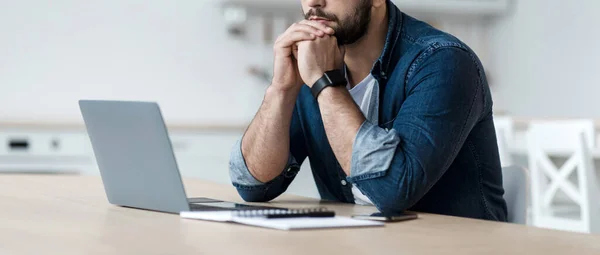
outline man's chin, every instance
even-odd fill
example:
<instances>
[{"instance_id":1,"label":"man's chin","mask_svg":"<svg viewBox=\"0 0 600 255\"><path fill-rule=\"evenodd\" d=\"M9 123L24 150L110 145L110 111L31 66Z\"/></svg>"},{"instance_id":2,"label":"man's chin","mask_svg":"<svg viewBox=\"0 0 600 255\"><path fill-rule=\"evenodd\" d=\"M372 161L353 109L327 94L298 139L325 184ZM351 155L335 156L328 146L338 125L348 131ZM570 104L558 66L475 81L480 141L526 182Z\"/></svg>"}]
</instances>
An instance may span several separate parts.
<instances>
[{"instance_id":1,"label":"man's chin","mask_svg":"<svg viewBox=\"0 0 600 255\"><path fill-rule=\"evenodd\" d=\"M355 40L357 39L353 40L349 40L344 38L340 40L340 38L337 38L338 42L338 46L345 46L354 44L360 40L361 39Z\"/></svg>"},{"instance_id":2,"label":"man's chin","mask_svg":"<svg viewBox=\"0 0 600 255\"><path fill-rule=\"evenodd\" d=\"M333 35L336 37L338 45L340 46L345 45L347 45L348 39L345 35L346 34L339 34L336 32L337 33Z\"/></svg>"}]
</instances>

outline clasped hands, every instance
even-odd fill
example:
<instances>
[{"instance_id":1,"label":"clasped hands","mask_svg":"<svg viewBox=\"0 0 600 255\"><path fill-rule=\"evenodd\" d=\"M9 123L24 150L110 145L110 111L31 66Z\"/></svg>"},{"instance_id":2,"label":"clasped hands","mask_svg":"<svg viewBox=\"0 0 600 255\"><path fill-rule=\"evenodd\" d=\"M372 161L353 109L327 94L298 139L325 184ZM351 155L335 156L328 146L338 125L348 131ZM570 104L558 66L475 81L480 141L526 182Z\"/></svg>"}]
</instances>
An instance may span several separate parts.
<instances>
[{"instance_id":1,"label":"clasped hands","mask_svg":"<svg viewBox=\"0 0 600 255\"><path fill-rule=\"evenodd\" d=\"M298 87L303 83L310 87L328 71L343 68L343 62L345 51L344 47L338 45L334 30L322 23L315 21L305 20L294 24L283 33L276 41L274 47L274 53L275 57L274 66L274 74L272 86L277 86L288 89L294 87Z\"/></svg>"}]
</instances>

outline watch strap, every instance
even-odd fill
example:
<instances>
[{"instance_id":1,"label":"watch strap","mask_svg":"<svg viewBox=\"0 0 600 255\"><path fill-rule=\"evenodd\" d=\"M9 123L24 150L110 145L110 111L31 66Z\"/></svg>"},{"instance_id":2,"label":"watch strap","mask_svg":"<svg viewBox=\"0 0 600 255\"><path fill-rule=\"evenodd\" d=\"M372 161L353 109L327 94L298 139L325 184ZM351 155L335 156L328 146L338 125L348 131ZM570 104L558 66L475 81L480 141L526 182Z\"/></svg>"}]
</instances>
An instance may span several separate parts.
<instances>
[{"instance_id":1,"label":"watch strap","mask_svg":"<svg viewBox=\"0 0 600 255\"><path fill-rule=\"evenodd\" d=\"M325 72L325 74L318 80L315 83L311 88L311 92L316 99L320 93L326 88L331 86L335 87L336 86L342 86L347 84L347 80L346 79L343 71L338 69L337 70L333 70Z\"/></svg>"}]
</instances>

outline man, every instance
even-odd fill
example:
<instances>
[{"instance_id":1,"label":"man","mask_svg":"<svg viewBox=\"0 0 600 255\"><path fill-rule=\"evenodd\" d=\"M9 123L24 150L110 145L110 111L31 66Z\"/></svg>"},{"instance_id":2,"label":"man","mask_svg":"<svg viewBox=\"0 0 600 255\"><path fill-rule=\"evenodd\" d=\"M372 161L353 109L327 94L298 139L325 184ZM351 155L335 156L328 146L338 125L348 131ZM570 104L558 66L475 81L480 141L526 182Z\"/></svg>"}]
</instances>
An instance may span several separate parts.
<instances>
[{"instance_id":1,"label":"man","mask_svg":"<svg viewBox=\"0 0 600 255\"><path fill-rule=\"evenodd\" d=\"M506 207L503 197L502 178L492 116L492 99L483 69L476 55L459 40L403 13L388 0L301 0L306 19L292 26L276 40L274 47L274 75L261 107L241 140L235 145L231 155L230 172L233 183L245 201L260 202L272 200L284 192L294 178L304 160L308 156L319 193L323 199L360 204L373 204L383 213L392 214L410 210L500 221L506 221Z\"/></svg>"}]
</instances>

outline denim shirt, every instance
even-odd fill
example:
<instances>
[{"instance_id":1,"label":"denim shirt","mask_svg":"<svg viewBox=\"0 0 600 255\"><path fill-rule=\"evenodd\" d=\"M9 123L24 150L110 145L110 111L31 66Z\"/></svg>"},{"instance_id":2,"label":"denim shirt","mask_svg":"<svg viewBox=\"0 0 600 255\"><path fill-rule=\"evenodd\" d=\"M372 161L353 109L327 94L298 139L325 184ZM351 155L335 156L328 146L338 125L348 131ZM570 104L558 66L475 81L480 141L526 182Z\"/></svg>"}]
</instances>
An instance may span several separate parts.
<instances>
[{"instance_id":1,"label":"denim shirt","mask_svg":"<svg viewBox=\"0 0 600 255\"><path fill-rule=\"evenodd\" d=\"M241 139L235 144L231 154L230 175L233 183L244 200L252 202L263 202L272 200L284 192L293 180L305 158L309 158L313 176L322 199L353 203L354 199L351 189L353 185L369 198L380 211L386 213L397 213L407 210L500 221L506 221L507 208L503 197L502 176L493 121L491 95L482 65L471 49L459 40L403 13L388 0L388 30L382 56L374 63L371 73L377 81L371 99L371 108L357 134L353 146L350 177L345 175L328 142L318 104L307 86L303 86L295 104L290 131L290 152L287 166L278 177L266 184L256 180L249 172L241 151Z\"/></svg>"}]
</instances>

